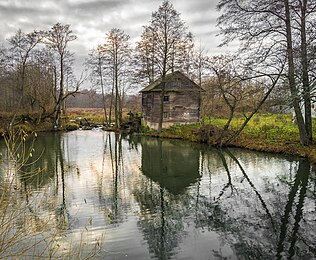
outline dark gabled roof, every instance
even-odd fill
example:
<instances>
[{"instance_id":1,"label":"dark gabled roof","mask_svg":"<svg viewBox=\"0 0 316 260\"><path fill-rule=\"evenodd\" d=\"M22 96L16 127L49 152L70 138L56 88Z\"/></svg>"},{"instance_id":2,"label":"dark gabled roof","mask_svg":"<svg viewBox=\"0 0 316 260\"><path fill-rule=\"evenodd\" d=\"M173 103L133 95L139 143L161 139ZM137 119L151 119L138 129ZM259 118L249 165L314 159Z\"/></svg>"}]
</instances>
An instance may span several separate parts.
<instances>
[{"instance_id":1,"label":"dark gabled roof","mask_svg":"<svg viewBox=\"0 0 316 260\"><path fill-rule=\"evenodd\" d=\"M185 75L179 71L174 72L166 75L165 77L165 81L166 83L179 80L185 81L188 83L186 84L179 84L181 85L173 84L167 84L165 88L166 91L175 91L188 90L188 89L192 91L203 91L203 89L198 86L195 82L190 79ZM162 89L162 78L160 78L149 85L140 91L140 92L161 91Z\"/></svg>"}]
</instances>

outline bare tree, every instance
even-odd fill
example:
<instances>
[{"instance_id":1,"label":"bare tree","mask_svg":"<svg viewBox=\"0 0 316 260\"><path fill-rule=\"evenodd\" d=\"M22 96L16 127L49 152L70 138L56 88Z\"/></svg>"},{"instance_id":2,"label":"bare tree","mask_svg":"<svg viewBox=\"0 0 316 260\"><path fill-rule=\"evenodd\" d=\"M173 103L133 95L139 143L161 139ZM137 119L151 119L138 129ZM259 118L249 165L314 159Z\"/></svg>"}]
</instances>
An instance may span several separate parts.
<instances>
[{"instance_id":1,"label":"bare tree","mask_svg":"<svg viewBox=\"0 0 316 260\"><path fill-rule=\"evenodd\" d=\"M37 122L40 123L42 116L46 117L48 112L53 108L54 102L53 103L54 98L52 94L54 83L54 76L53 72L54 66L54 58L52 53L46 48L42 48L34 51L32 55L28 64L25 94L25 98L32 112L36 112L38 116Z\"/></svg>"},{"instance_id":2,"label":"bare tree","mask_svg":"<svg viewBox=\"0 0 316 260\"><path fill-rule=\"evenodd\" d=\"M137 42L135 60L137 60L138 67L139 67L138 71L139 71L137 76L138 76L140 81L144 81L144 84L147 85L153 82L156 78L158 74L157 69L154 62L155 60L156 52L156 48L155 46L156 42L155 35L151 28L147 26L144 26L144 29L139 42Z\"/></svg>"},{"instance_id":3,"label":"bare tree","mask_svg":"<svg viewBox=\"0 0 316 260\"><path fill-rule=\"evenodd\" d=\"M124 81L127 71L127 67L131 60L131 50L129 42L129 36L121 29L114 28L106 34L106 42L101 46L101 50L104 54L105 60L105 65L107 69L108 76L112 79L113 89L115 96L114 102L115 118L115 124L117 129L119 129L121 124L122 118L122 105L124 93L124 85L126 82Z\"/></svg>"},{"instance_id":4,"label":"bare tree","mask_svg":"<svg viewBox=\"0 0 316 260\"><path fill-rule=\"evenodd\" d=\"M207 56L205 48L200 43L195 49L193 52L193 56L194 68L193 78L197 81L199 86L202 87L202 82L206 75L209 76L210 72L209 66L209 57Z\"/></svg>"},{"instance_id":5,"label":"bare tree","mask_svg":"<svg viewBox=\"0 0 316 260\"><path fill-rule=\"evenodd\" d=\"M180 14L175 10L173 5L168 1L165 0L158 9L158 11L154 12L148 26L146 26L142 36L141 42L137 44L143 48L139 48L143 61L147 62L145 67L148 68L147 73L151 81L159 78L163 81L162 87L160 105L160 114L158 128L158 132L161 132L162 128L163 118L164 102L163 102L165 91L165 77L167 73L175 68L175 64L179 63L179 59L183 59L183 56L178 54L179 46L185 42L186 32L186 28L183 21L180 18Z\"/></svg>"},{"instance_id":6,"label":"bare tree","mask_svg":"<svg viewBox=\"0 0 316 260\"><path fill-rule=\"evenodd\" d=\"M311 143L312 138L311 111L310 105L311 95L311 82L310 78L312 74L312 53L315 30L315 21L314 17L316 10L316 2L303 0L295 1L289 0L247 1L233 0L222 0L217 7L223 12L218 21L222 33L225 37L224 44L236 39L240 40L244 57L273 65L275 60L270 58L275 56L284 57L282 61L286 61L287 77L282 77L288 84L291 95L291 103L295 112L300 135L300 140L303 145L307 145ZM305 111L305 120L300 106L301 101L304 103ZM271 73L271 71L266 70L267 73Z\"/></svg>"},{"instance_id":7,"label":"bare tree","mask_svg":"<svg viewBox=\"0 0 316 260\"><path fill-rule=\"evenodd\" d=\"M176 51L177 51L178 54L177 54L180 58L177 60L178 64L175 64L173 69L172 67L172 71L179 70L183 71L185 75L189 77L189 78L193 78L194 74L194 54L195 56L194 49L194 38L193 34L190 32L186 34L185 34L183 39Z\"/></svg>"},{"instance_id":8,"label":"bare tree","mask_svg":"<svg viewBox=\"0 0 316 260\"><path fill-rule=\"evenodd\" d=\"M2 46L1 45L0 52L0 85L2 92L2 94L0 98L1 104L1 110L3 111L7 111L11 108L10 103L11 105L11 100L12 86L11 82L13 77L12 76L14 70L13 66L14 65L10 66L9 61L12 61L9 57L9 53L8 49Z\"/></svg>"},{"instance_id":9,"label":"bare tree","mask_svg":"<svg viewBox=\"0 0 316 260\"><path fill-rule=\"evenodd\" d=\"M103 105L104 114L105 122L108 123L108 121L106 105L105 88L104 83L104 67L105 59L104 54L102 51L102 46L98 44L97 48L90 51L88 60L87 60L86 64L90 70L91 71L90 75L91 81L95 84L100 87L102 95Z\"/></svg>"},{"instance_id":10,"label":"bare tree","mask_svg":"<svg viewBox=\"0 0 316 260\"><path fill-rule=\"evenodd\" d=\"M236 58L238 57L224 56L215 56L210 59L210 67L215 75L217 91L220 93L225 103L229 109L229 117L217 141L217 143L221 146L234 140L243 130L251 119L259 110L270 94L278 83L283 71L284 65L279 68L275 68L275 74L269 73L268 75L264 70L256 65L256 70L249 66L244 67L240 65L243 63ZM241 126L232 134L228 138L226 135L236 111L242 112L244 116L244 120ZM242 107L246 104L247 109L244 112ZM253 105L249 106L252 101Z\"/></svg>"},{"instance_id":11,"label":"bare tree","mask_svg":"<svg viewBox=\"0 0 316 260\"><path fill-rule=\"evenodd\" d=\"M18 79L17 86L19 94L19 99L17 104L16 109L12 117L9 128L12 129L16 116L18 111L21 107L23 100L26 82L26 74L27 64L30 57L31 53L41 40L44 33L40 32L34 31L30 33L24 33L19 29L14 36L9 39L9 42L11 47L10 49L14 63L15 66L18 71Z\"/></svg>"},{"instance_id":12,"label":"bare tree","mask_svg":"<svg viewBox=\"0 0 316 260\"><path fill-rule=\"evenodd\" d=\"M68 96L78 91L80 83L80 81L76 83L74 91L65 93L65 78L67 66L70 67L71 65L71 54L68 49L68 44L72 41L76 40L77 38L70 29L70 25L64 25L57 23L47 32L44 43L50 48L55 51L58 57L59 65L59 86L58 91L56 88L56 98L55 103L56 101L54 112L54 128L57 129L60 125L60 120L63 102Z\"/></svg>"},{"instance_id":13,"label":"bare tree","mask_svg":"<svg viewBox=\"0 0 316 260\"><path fill-rule=\"evenodd\" d=\"M36 40L36 46L30 45L33 48L27 48L27 44L22 44L22 38L27 36L19 30L10 40L12 44L9 49L2 48L0 58L1 59L0 66L1 88L2 92L1 99L1 110L13 112L13 116L11 120L11 128L16 118L16 113L23 111L23 114L30 111L34 115L38 112L38 123L41 119L41 115L45 113L50 107L52 99L51 91L53 84L53 80L50 60L51 56L46 48L41 48ZM41 35L37 35L37 39L41 38ZM31 119L31 115L27 116Z\"/></svg>"}]
</instances>

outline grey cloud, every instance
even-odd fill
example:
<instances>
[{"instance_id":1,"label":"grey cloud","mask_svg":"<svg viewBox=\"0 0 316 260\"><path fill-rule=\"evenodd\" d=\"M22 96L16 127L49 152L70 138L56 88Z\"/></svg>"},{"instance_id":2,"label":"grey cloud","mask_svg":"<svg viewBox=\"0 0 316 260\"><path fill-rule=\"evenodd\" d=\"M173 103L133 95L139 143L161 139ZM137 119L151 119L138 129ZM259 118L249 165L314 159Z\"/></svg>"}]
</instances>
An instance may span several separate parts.
<instances>
[{"instance_id":1,"label":"grey cloud","mask_svg":"<svg viewBox=\"0 0 316 260\"><path fill-rule=\"evenodd\" d=\"M201 19L207 18L210 13L210 12L215 13L216 13L216 7L217 1L206 0L188 1L175 0L174 3L175 8L180 11L181 15L194 14L200 14Z\"/></svg>"},{"instance_id":2,"label":"grey cloud","mask_svg":"<svg viewBox=\"0 0 316 260\"><path fill-rule=\"evenodd\" d=\"M208 19L203 20L196 18L198 17L192 16L190 22L191 26L195 28L202 27L207 28L207 27L211 28L215 27L216 23L217 17L213 16L208 18Z\"/></svg>"},{"instance_id":3,"label":"grey cloud","mask_svg":"<svg viewBox=\"0 0 316 260\"><path fill-rule=\"evenodd\" d=\"M1 17L5 17L9 18L13 16L28 15L33 15L37 13L37 10L31 7L19 7L1 6L0 4L0 9Z\"/></svg>"},{"instance_id":4,"label":"grey cloud","mask_svg":"<svg viewBox=\"0 0 316 260\"><path fill-rule=\"evenodd\" d=\"M131 36L131 41L134 42L139 37L143 30L142 26L147 25L150 19L152 12L156 11L163 0L13 0L0 0L0 15L2 19L0 26L0 44L3 43L5 37L12 35L20 28L26 33L35 29L41 29L45 30L51 28L53 24L59 22L63 24L70 24L73 32L79 37L75 44L71 45L72 51L77 52L80 56L88 54L86 52L104 41L104 36L111 28L116 27L121 29ZM185 22L189 30L194 34L196 39L201 40L202 44L210 46L209 49L215 48L213 39L214 35L216 20L219 14L216 10L216 5L219 0L170 0Z\"/></svg>"},{"instance_id":5,"label":"grey cloud","mask_svg":"<svg viewBox=\"0 0 316 260\"><path fill-rule=\"evenodd\" d=\"M123 2L123 1L116 0L118 1L112 0L114 1L109 1L95 0L97 1L86 2L75 4L69 4L68 2L68 7L74 8L76 11L83 12L87 12L97 10L112 10L119 7Z\"/></svg>"}]
</instances>

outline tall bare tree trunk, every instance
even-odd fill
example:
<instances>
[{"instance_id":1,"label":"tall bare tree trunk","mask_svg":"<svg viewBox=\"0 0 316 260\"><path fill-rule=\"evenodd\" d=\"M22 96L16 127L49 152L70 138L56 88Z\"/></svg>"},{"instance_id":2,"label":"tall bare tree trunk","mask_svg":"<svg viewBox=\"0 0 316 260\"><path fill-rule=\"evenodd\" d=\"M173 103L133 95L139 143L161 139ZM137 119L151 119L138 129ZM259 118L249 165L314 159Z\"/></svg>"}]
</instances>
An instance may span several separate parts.
<instances>
[{"instance_id":1,"label":"tall bare tree trunk","mask_svg":"<svg viewBox=\"0 0 316 260\"><path fill-rule=\"evenodd\" d=\"M103 81L102 70L101 58L99 56L99 65L100 81L101 87L102 97L103 107L104 113L105 123L108 123L107 114L106 105L105 98L105 94Z\"/></svg>"},{"instance_id":2,"label":"tall bare tree trunk","mask_svg":"<svg viewBox=\"0 0 316 260\"><path fill-rule=\"evenodd\" d=\"M123 120L123 107L125 95L124 94L124 88L123 90L120 94L119 99L119 122L121 123Z\"/></svg>"},{"instance_id":3,"label":"tall bare tree trunk","mask_svg":"<svg viewBox=\"0 0 316 260\"><path fill-rule=\"evenodd\" d=\"M114 92L114 79L113 77L113 81L111 93L110 107L109 114L109 122L112 122L112 110L113 106Z\"/></svg>"},{"instance_id":4,"label":"tall bare tree trunk","mask_svg":"<svg viewBox=\"0 0 316 260\"><path fill-rule=\"evenodd\" d=\"M114 51L116 52L115 56L114 65L114 73L115 91L115 108L114 106L115 112L115 126L117 130L120 129L120 122L121 124L119 117L119 109L120 101L119 103L120 94L119 96L118 75L118 64L117 49Z\"/></svg>"},{"instance_id":5,"label":"tall bare tree trunk","mask_svg":"<svg viewBox=\"0 0 316 260\"><path fill-rule=\"evenodd\" d=\"M54 129L58 129L60 126L60 120L61 116L62 104L64 92L64 63L64 57L62 53L60 56L60 78L59 91L57 101L55 114Z\"/></svg>"},{"instance_id":6,"label":"tall bare tree trunk","mask_svg":"<svg viewBox=\"0 0 316 260\"><path fill-rule=\"evenodd\" d=\"M306 34L306 16L307 4L307 0L301 0L303 1L299 1L301 10L301 31L300 29L301 37L301 55L302 73L303 95L304 104L305 112L305 126L307 137L309 141L310 144L312 140L312 126L311 103L311 94L308 71L307 45Z\"/></svg>"},{"instance_id":7,"label":"tall bare tree trunk","mask_svg":"<svg viewBox=\"0 0 316 260\"><path fill-rule=\"evenodd\" d=\"M301 144L304 145L308 145L309 143L309 139L308 139L305 127L304 118L303 120L302 112L300 108L300 100L298 91L296 87L295 76L295 67L294 62L293 47L291 27L291 17L290 13L289 2L288 0L284 0L285 12L286 35L287 39L287 45L288 67L288 74L289 86L291 94L292 101L294 109L299 130L300 140Z\"/></svg>"},{"instance_id":8,"label":"tall bare tree trunk","mask_svg":"<svg viewBox=\"0 0 316 260\"><path fill-rule=\"evenodd\" d=\"M21 108L22 106L24 93L25 85L25 75L26 63L26 59L25 59L22 64L21 79L21 83L20 87L21 91L17 106L16 107L15 111L11 119L9 126L9 130L12 131L13 131L13 128L14 122L17 116L17 114Z\"/></svg>"},{"instance_id":9,"label":"tall bare tree trunk","mask_svg":"<svg viewBox=\"0 0 316 260\"><path fill-rule=\"evenodd\" d=\"M160 112L158 128L158 133L161 133L162 129L164 112L164 99L166 83L166 79L165 79L167 71L168 52L168 39L167 26L167 22L165 19L164 24L164 50L162 64L162 76L161 91L160 108Z\"/></svg>"}]
</instances>

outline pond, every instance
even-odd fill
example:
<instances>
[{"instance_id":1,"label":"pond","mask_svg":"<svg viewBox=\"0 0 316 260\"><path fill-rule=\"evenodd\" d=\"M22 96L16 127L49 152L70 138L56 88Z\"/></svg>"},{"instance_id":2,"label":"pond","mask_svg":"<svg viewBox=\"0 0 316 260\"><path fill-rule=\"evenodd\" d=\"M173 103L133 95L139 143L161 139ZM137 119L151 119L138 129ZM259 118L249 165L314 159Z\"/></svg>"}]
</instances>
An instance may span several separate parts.
<instances>
[{"instance_id":1,"label":"pond","mask_svg":"<svg viewBox=\"0 0 316 260\"><path fill-rule=\"evenodd\" d=\"M3 198L5 182L14 187L10 198L15 197L22 212L13 219L14 229L6 234L0 233L0 239L18 234L18 243L5 248L0 246L0 258L16 254L22 257L46 256L84 258L90 256L94 259L272 259L316 259L316 182L315 171L307 160L238 149L216 149L205 145L176 140L159 139L136 136L124 136L113 133L94 130L63 133L48 133L37 136L31 150L29 144L23 149L30 152L23 156L21 151L15 155L22 165L6 160L7 149L2 145L1 174L1 193ZM39 241L35 249L21 250L30 246L31 241ZM4 215L5 200L1 200L1 211Z\"/></svg>"}]
</instances>

